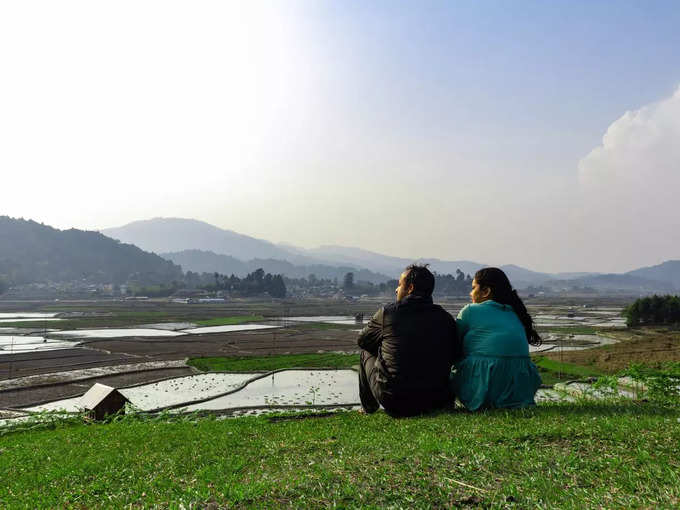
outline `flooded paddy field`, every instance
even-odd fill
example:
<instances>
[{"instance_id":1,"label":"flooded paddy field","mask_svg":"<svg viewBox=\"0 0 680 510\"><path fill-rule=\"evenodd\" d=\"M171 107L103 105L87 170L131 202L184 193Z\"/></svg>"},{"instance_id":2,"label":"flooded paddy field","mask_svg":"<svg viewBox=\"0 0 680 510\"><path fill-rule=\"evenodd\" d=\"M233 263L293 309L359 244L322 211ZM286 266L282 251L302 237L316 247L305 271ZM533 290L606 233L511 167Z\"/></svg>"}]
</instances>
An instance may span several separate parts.
<instances>
[{"instance_id":1,"label":"flooded paddy field","mask_svg":"<svg viewBox=\"0 0 680 510\"><path fill-rule=\"evenodd\" d=\"M37 322L43 323L53 321L60 321L63 319L56 317L29 318L21 318L15 317L13 318L0 318L0 324L5 323L13 323L20 322L24 323Z\"/></svg>"},{"instance_id":2,"label":"flooded paddy field","mask_svg":"<svg viewBox=\"0 0 680 510\"><path fill-rule=\"evenodd\" d=\"M261 409L294 407L359 406L358 383L358 373L353 370L331 370L299 369L264 373L208 373L171 378L152 383L119 387L119 391L129 400L134 409L142 411L154 411L174 409L178 412L211 411L231 411L243 409ZM81 398L77 396L26 407L19 409L30 413L50 411L69 412L82 412Z\"/></svg>"},{"instance_id":3,"label":"flooded paddy field","mask_svg":"<svg viewBox=\"0 0 680 510\"><path fill-rule=\"evenodd\" d=\"M196 373L189 367L183 364L179 366L173 366L151 370L129 371L118 373L107 373L87 378L77 379L72 381L64 380L47 383L41 381L38 385L1 389L0 394L1 408L16 408L33 407L42 405L42 403L65 399L79 401L81 395L91 388L96 382L117 388L126 387L132 385L146 383L170 377L180 377Z\"/></svg>"},{"instance_id":4,"label":"flooded paddy field","mask_svg":"<svg viewBox=\"0 0 680 510\"><path fill-rule=\"evenodd\" d=\"M70 338L103 338L140 337L170 337L182 335L183 333L170 330L161 329L141 328L104 328L100 329L91 329L58 331L50 333L51 336Z\"/></svg>"},{"instance_id":5,"label":"flooded paddy field","mask_svg":"<svg viewBox=\"0 0 680 510\"><path fill-rule=\"evenodd\" d=\"M0 312L0 321L18 320L22 320L45 319L54 318L58 314L54 312L51 313L23 312L15 312L11 313L5 312Z\"/></svg>"},{"instance_id":6,"label":"flooded paddy field","mask_svg":"<svg viewBox=\"0 0 680 510\"><path fill-rule=\"evenodd\" d=\"M41 336L28 336L0 335L0 355L9 355L19 353L44 351L64 349L68 349L74 346L74 342L69 342L51 339Z\"/></svg>"},{"instance_id":7,"label":"flooded paddy field","mask_svg":"<svg viewBox=\"0 0 680 510\"><path fill-rule=\"evenodd\" d=\"M0 301L0 313L12 314L4 318L19 321L0 331L0 335L13 337L16 345L44 347L6 350L5 341L0 339L0 381L31 376L31 385L40 386L42 377L46 382L56 372L81 370L165 361L180 362L192 357L255 357L285 354L305 354L336 352L357 352L357 333L381 304L381 300L349 302L327 300L291 301L234 301L225 303L182 304L151 300L144 302L104 302L34 303L7 310ZM554 304L528 301L528 305L544 339L544 345L534 351L550 357L558 352L562 356L619 342L626 332L620 325L620 303L561 302ZM32 393L25 390L14 391L11 398L12 407L44 400L63 398L87 390L81 383L66 383ZM133 376L109 374L87 381L87 388L101 379L117 387L156 380L160 376L150 371ZM454 315L468 302L462 299L439 302ZM210 326L203 324L230 318L239 318L239 323ZM0 388L0 408L6 407L11 395ZM62 319L33 325L20 320L29 319ZM193 371L187 367L184 374L177 370L168 375L185 375ZM365 314L363 322L354 320L357 313ZM211 390L195 389L199 393L210 394ZM149 390L151 396L158 392Z\"/></svg>"}]
</instances>

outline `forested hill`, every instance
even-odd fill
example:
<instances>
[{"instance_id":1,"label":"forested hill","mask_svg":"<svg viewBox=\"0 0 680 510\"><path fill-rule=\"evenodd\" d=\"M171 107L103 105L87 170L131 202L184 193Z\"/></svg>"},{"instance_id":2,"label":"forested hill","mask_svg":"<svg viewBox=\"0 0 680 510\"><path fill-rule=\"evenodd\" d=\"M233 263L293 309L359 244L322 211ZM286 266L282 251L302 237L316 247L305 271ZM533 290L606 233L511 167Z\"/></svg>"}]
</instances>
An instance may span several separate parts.
<instances>
[{"instance_id":1,"label":"forested hill","mask_svg":"<svg viewBox=\"0 0 680 510\"><path fill-rule=\"evenodd\" d=\"M131 280L147 284L169 282L182 277L181 267L154 254L148 253L133 245L121 243L96 232L73 229L62 231L33 221L0 216L0 277L14 284L51 281L58 282L85 280L94 283L124 283Z\"/></svg>"}]
</instances>

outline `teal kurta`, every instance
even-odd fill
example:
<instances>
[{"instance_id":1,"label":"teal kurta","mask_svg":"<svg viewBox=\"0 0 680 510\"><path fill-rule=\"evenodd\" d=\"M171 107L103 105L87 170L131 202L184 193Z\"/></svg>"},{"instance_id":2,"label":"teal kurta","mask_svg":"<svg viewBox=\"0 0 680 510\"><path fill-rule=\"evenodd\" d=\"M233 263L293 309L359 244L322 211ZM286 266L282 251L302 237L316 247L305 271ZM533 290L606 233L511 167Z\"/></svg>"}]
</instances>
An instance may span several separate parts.
<instances>
[{"instance_id":1,"label":"teal kurta","mask_svg":"<svg viewBox=\"0 0 680 510\"><path fill-rule=\"evenodd\" d=\"M490 300L477 304L470 304L464 307L458 315L456 323L459 337L463 346L463 357L455 363L455 371L452 377L452 384L456 397L471 411L487 408L520 408L535 405L534 396L541 383L541 379L535 366L530 360L526 333L522 324L512 307Z\"/></svg>"}]
</instances>

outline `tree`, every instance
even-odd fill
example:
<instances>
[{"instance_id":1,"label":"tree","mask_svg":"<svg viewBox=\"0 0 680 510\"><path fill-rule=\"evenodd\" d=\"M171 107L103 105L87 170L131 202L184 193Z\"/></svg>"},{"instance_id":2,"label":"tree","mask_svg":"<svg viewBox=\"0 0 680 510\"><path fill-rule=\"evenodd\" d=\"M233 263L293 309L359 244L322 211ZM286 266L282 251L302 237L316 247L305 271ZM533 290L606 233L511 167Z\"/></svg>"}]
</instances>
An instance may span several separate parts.
<instances>
[{"instance_id":1,"label":"tree","mask_svg":"<svg viewBox=\"0 0 680 510\"><path fill-rule=\"evenodd\" d=\"M640 324L640 301L638 300L632 304L628 306L624 309L623 314L626 318L626 323L628 327L636 326Z\"/></svg>"},{"instance_id":2,"label":"tree","mask_svg":"<svg viewBox=\"0 0 680 510\"><path fill-rule=\"evenodd\" d=\"M651 320L651 299L647 297L648 298L643 298L637 301L640 320L640 322L647 322Z\"/></svg>"},{"instance_id":3,"label":"tree","mask_svg":"<svg viewBox=\"0 0 680 510\"><path fill-rule=\"evenodd\" d=\"M354 287L354 274L353 272L349 272L345 274L343 284L343 288L347 291L351 291Z\"/></svg>"},{"instance_id":4,"label":"tree","mask_svg":"<svg viewBox=\"0 0 680 510\"><path fill-rule=\"evenodd\" d=\"M676 296L672 296L668 301L667 306L667 311L668 321L675 324L680 323L680 297Z\"/></svg>"},{"instance_id":5,"label":"tree","mask_svg":"<svg viewBox=\"0 0 680 510\"><path fill-rule=\"evenodd\" d=\"M285 298L287 291L283 278L280 274L277 274L272 277L271 281L271 285L269 290L269 294L273 297L278 298Z\"/></svg>"},{"instance_id":6,"label":"tree","mask_svg":"<svg viewBox=\"0 0 680 510\"><path fill-rule=\"evenodd\" d=\"M200 276L197 272L187 271L184 278L185 285L189 288L194 288L200 285Z\"/></svg>"},{"instance_id":7,"label":"tree","mask_svg":"<svg viewBox=\"0 0 680 510\"><path fill-rule=\"evenodd\" d=\"M652 318L652 322L658 324L664 322L664 297L659 296L655 294L652 297L651 304Z\"/></svg>"}]
</instances>

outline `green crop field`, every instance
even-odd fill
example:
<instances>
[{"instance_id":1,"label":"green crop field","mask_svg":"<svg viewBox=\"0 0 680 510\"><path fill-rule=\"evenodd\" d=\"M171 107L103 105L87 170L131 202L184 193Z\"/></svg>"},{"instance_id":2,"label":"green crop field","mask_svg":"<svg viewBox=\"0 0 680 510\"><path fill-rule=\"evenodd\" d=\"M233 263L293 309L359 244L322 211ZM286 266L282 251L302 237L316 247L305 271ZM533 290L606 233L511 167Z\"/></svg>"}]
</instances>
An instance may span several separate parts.
<instances>
[{"instance_id":1,"label":"green crop field","mask_svg":"<svg viewBox=\"0 0 680 510\"><path fill-rule=\"evenodd\" d=\"M265 371L292 368L349 368L359 363L359 354L324 353L322 354L300 354L259 357L224 357L194 358L189 360L188 364L204 371Z\"/></svg>"},{"instance_id":2,"label":"green crop field","mask_svg":"<svg viewBox=\"0 0 680 510\"><path fill-rule=\"evenodd\" d=\"M220 317L204 320L195 321L199 326L213 326L232 325L236 325L245 323L264 319L263 315L241 315L243 316Z\"/></svg>"},{"instance_id":3,"label":"green crop field","mask_svg":"<svg viewBox=\"0 0 680 510\"><path fill-rule=\"evenodd\" d=\"M551 385L557 382L568 380L580 379L590 377L597 377L604 374L595 368L568 363L555 360L541 356L533 356L532 360L538 368L544 385Z\"/></svg>"}]
</instances>

